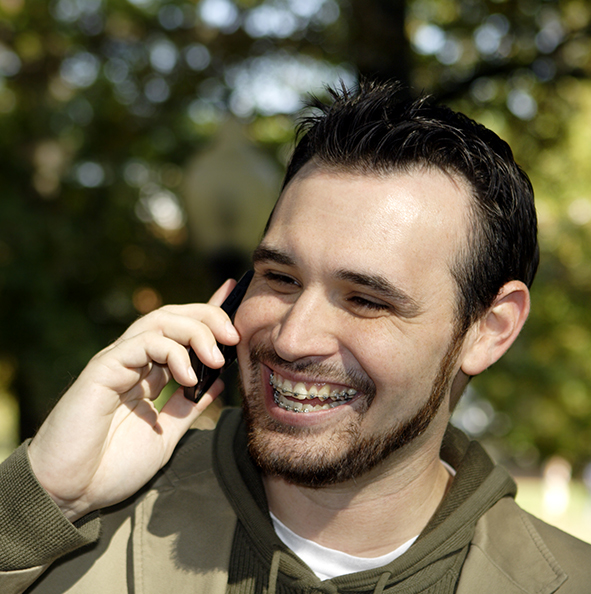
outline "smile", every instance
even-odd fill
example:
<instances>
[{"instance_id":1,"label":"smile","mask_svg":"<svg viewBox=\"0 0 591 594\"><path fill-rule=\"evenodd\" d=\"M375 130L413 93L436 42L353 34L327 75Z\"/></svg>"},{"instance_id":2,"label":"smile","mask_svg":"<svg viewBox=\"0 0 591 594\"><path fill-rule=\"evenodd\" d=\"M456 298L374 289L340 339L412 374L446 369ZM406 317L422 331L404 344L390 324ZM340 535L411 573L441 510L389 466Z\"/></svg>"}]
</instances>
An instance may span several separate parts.
<instances>
[{"instance_id":1,"label":"smile","mask_svg":"<svg viewBox=\"0 0 591 594\"><path fill-rule=\"evenodd\" d=\"M324 384L320 387L314 384L308 388L302 381L294 384L291 380L286 379L275 373L271 373L269 382L273 389L274 402L281 408L288 411L299 412L312 412L331 409L346 403L353 399L358 392L354 389L342 389L340 390L333 388L328 384Z\"/></svg>"}]
</instances>

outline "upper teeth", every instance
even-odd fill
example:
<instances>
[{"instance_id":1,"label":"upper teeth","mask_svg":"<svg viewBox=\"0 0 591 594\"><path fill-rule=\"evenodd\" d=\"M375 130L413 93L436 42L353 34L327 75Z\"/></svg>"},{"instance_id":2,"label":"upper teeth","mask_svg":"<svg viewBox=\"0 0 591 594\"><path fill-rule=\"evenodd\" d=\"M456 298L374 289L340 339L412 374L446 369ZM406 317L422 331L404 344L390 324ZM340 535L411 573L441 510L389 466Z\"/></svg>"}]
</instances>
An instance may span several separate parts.
<instances>
[{"instance_id":1,"label":"upper teeth","mask_svg":"<svg viewBox=\"0 0 591 594\"><path fill-rule=\"evenodd\" d=\"M275 400L277 404L284 408L298 412L310 412L314 410L318 410L332 408L349 400L358 392L354 389L342 389L344 390L331 389L329 385L325 384L320 387L313 385L308 389L303 382L294 383L273 373L270 376L270 384L274 388ZM332 403L321 406L302 405L285 400L285 396L291 397L301 401L317 399L323 402L330 399Z\"/></svg>"}]
</instances>

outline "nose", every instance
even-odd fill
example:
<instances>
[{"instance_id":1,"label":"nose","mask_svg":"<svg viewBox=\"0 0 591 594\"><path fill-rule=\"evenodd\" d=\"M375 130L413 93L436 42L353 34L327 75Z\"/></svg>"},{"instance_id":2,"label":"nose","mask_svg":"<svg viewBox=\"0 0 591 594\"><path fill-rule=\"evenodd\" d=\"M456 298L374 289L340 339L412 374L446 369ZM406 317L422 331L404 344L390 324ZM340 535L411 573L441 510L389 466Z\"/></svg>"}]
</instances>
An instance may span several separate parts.
<instances>
[{"instance_id":1,"label":"nose","mask_svg":"<svg viewBox=\"0 0 591 594\"><path fill-rule=\"evenodd\" d=\"M276 353L283 359L291 362L308 358L327 358L336 353L339 347L338 332L338 312L321 290L308 289L301 292L288 308L273 330L272 339Z\"/></svg>"}]
</instances>

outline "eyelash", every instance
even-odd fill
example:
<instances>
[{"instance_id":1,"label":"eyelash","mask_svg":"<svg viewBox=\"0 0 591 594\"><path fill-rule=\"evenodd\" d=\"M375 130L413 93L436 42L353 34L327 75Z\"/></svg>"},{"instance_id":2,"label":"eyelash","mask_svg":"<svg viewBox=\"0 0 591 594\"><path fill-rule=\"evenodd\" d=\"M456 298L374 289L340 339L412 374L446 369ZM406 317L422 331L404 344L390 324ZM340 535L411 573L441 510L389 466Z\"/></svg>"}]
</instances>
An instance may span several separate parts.
<instances>
[{"instance_id":1,"label":"eyelash","mask_svg":"<svg viewBox=\"0 0 591 594\"><path fill-rule=\"evenodd\" d=\"M355 296L355 297L350 298L350 301L361 307L369 310L380 311L384 311L389 309L389 306L383 303L380 303L369 300L362 297Z\"/></svg>"},{"instance_id":2,"label":"eyelash","mask_svg":"<svg viewBox=\"0 0 591 594\"><path fill-rule=\"evenodd\" d=\"M298 283L290 276L270 271L265 271L263 277L269 282L274 282L283 284L288 285L297 285Z\"/></svg>"},{"instance_id":3,"label":"eyelash","mask_svg":"<svg viewBox=\"0 0 591 594\"><path fill-rule=\"evenodd\" d=\"M389 310L390 308L387 304L373 301L359 296L353 296L348 299L350 303L359 308L379 312ZM270 283L275 283L288 286L299 286L299 283L294 279L288 275L279 273L272 271L265 271L262 276Z\"/></svg>"}]
</instances>

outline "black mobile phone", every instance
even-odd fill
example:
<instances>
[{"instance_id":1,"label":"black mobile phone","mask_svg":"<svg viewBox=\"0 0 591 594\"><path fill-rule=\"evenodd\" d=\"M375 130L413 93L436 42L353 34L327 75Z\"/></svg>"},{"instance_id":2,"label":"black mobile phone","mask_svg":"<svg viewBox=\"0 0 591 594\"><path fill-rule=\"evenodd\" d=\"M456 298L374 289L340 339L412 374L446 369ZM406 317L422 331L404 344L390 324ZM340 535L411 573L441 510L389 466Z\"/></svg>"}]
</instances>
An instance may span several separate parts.
<instances>
[{"instance_id":1,"label":"black mobile phone","mask_svg":"<svg viewBox=\"0 0 591 594\"><path fill-rule=\"evenodd\" d=\"M189 353L192 366L197 376L198 380L196 386L184 387L184 397L192 401L197 402L210 387L223 371L229 367L236 359L236 350L235 346L229 346L218 343L218 346L224 357L225 361L224 365L218 369L212 369L202 363L198 358L192 348L189 348ZM233 321L236 311L244 296L252 278L254 271L251 270L245 273L225 300L221 307L229 316Z\"/></svg>"}]
</instances>

